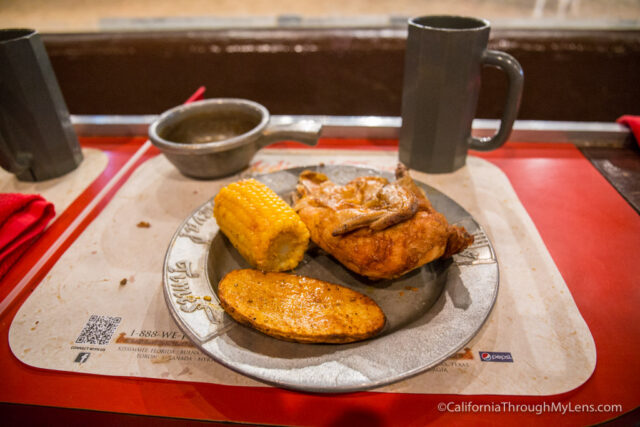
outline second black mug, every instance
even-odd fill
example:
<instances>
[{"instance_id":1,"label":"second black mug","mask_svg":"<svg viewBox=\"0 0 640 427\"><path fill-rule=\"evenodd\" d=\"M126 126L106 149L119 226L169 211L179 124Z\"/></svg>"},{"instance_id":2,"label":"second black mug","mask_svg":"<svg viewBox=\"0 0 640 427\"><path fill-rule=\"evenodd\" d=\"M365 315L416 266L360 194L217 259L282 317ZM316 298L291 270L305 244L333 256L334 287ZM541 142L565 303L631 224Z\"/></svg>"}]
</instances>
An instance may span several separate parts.
<instances>
[{"instance_id":1,"label":"second black mug","mask_svg":"<svg viewBox=\"0 0 640 427\"><path fill-rule=\"evenodd\" d=\"M523 73L520 64L511 56L503 52L487 49L490 30L490 24L485 20L467 17L451 16L427 16L410 19L405 64L402 104L402 126L400 134L399 159L410 168L427 173L441 173L454 171L465 164L468 148L485 151L500 147L508 138L518 112L523 84ZM506 72L508 77L508 92L499 130L492 138L475 138L471 136L471 129L476 109L483 65L498 67Z\"/></svg>"}]
</instances>

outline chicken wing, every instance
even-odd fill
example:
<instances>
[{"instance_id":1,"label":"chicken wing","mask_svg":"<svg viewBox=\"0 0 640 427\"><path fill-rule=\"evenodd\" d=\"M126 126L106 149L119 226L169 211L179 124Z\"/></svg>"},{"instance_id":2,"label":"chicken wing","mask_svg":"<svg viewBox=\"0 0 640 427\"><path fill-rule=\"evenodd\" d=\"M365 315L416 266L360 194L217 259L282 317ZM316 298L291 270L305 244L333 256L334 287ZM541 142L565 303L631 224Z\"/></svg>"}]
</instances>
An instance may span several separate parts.
<instances>
[{"instance_id":1,"label":"chicken wing","mask_svg":"<svg viewBox=\"0 0 640 427\"><path fill-rule=\"evenodd\" d=\"M414 182L403 165L399 164L396 173L396 181L390 183L386 178L370 176L357 178L343 186L333 183L322 173L307 171L301 173L294 197L294 208L309 229L312 240L352 271L372 279L386 279L395 278L438 258L451 256L473 243L473 236L469 235L463 227L449 225L445 217L434 209L424 193Z\"/></svg>"}]
</instances>

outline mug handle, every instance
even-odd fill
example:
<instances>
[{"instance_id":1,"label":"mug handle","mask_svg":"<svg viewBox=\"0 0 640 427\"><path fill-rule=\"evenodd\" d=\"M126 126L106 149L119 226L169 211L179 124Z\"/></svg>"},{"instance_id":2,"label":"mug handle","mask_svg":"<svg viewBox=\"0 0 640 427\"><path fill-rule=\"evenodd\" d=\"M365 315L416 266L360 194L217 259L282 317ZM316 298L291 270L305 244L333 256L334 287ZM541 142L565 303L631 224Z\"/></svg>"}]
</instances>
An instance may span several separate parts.
<instances>
[{"instance_id":1,"label":"mug handle","mask_svg":"<svg viewBox=\"0 0 640 427\"><path fill-rule=\"evenodd\" d=\"M279 141L297 141L310 146L314 146L317 144L320 132L322 128L322 124L312 120L303 120L285 124L271 124L263 131L263 135L257 140L257 148L260 149L266 146Z\"/></svg>"},{"instance_id":2,"label":"mug handle","mask_svg":"<svg viewBox=\"0 0 640 427\"><path fill-rule=\"evenodd\" d=\"M506 72L508 77L508 88L506 101L499 128L494 136L480 138L470 137L469 145L471 149L482 151L489 151L501 147L507 140L510 135L513 125L518 113L521 99L523 84L523 72L522 68L516 59L510 55L500 51L490 50L486 50L482 59L483 64L499 68Z\"/></svg>"}]
</instances>

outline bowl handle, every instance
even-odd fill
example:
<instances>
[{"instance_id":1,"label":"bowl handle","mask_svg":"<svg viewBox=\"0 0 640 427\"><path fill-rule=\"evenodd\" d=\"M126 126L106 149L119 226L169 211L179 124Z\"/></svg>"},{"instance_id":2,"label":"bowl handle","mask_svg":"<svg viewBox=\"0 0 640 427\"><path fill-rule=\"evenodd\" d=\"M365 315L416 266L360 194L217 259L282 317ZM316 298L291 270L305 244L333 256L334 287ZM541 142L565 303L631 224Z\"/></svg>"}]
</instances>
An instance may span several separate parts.
<instances>
[{"instance_id":1,"label":"bowl handle","mask_svg":"<svg viewBox=\"0 0 640 427\"><path fill-rule=\"evenodd\" d=\"M271 124L263 131L262 136L258 139L256 144L258 149L279 141L297 141L307 145L316 146L322 127L321 123L311 120L301 120L293 123L283 124Z\"/></svg>"}]
</instances>

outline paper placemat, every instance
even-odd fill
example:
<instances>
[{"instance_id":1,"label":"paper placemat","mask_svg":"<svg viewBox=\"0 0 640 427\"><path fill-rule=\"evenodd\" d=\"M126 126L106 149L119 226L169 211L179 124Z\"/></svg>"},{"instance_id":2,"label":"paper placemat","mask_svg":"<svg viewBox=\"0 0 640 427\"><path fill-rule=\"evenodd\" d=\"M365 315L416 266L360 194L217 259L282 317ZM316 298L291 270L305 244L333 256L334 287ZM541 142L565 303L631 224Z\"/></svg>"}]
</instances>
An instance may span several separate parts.
<instances>
[{"instance_id":1,"label":"paper placemat","mask_svg":"<svg viewBox=\"0 0 640 427\"><path fill-rule=\"evenodd\" d=\"M39 194L54 205L56 212L56 218L104 171L108 163L108 159L107 155L98 149L84 148L82 151L84 156L83 160L77 168L70 172L62 176L44 181L36 182L29 182L19 181L13 174L0 168L0 193L10 193Z\"/></svg>"},{"instance_id":2,"label":"paper placemat","mask_svg":"<svg viewBox=\"0 0 640 427\"><path fill-rule=\"evenodd\" d=\"M267 386L223 367L203 354L190 343L171 319L162 294L162 268L165 251L174 232L189 214L237 176L215 181L195 181L184 177L161 155L141 165L104 210L66 252L20 309L11 326L9 340L12 351L23 363L40 368L108 375L156 378L235 385ZM447 194L473 215L492 240L500 264L500 287L497 302L487 323L463 351L437 367L404 381L377 389L384 392L470 394L548 395L566 392L579 386L589 378L595 368L596 356L594 341L569 292L535 227L502 171L485 160L470 156L467 166L451 174L429 175L412 172L413 176ZM262 150L252 165L252 171L266 172L287 167L319 163L360 164L388 170L396 169L397 152L298 150Z\"/></svg>"}]
</instances>

